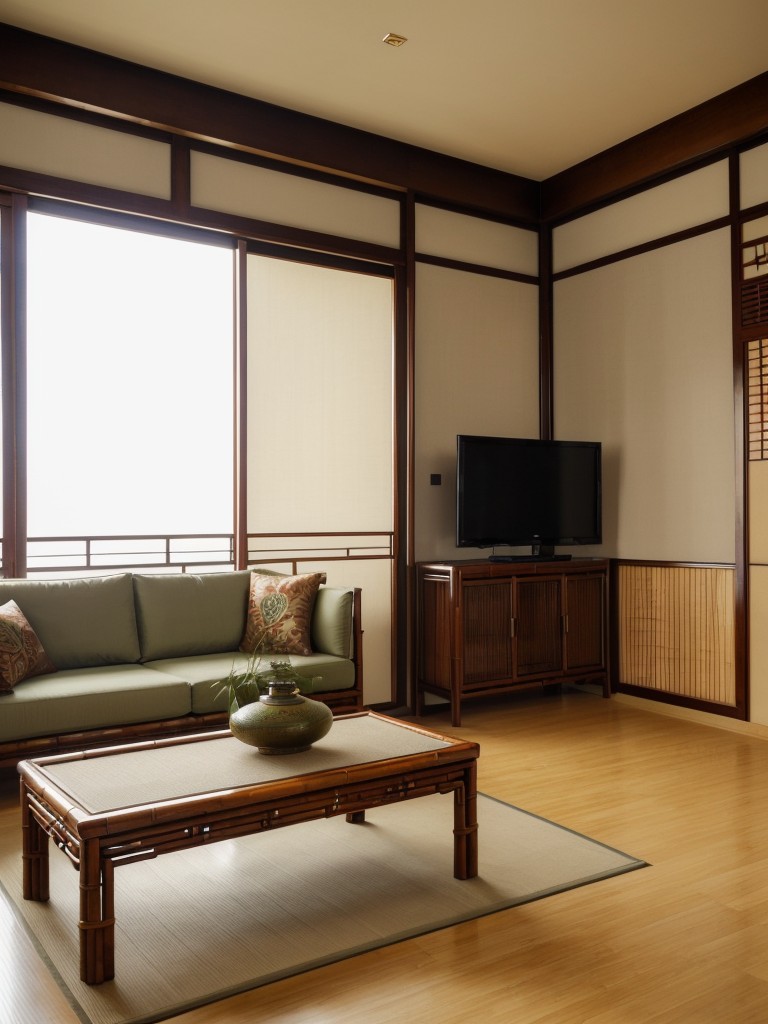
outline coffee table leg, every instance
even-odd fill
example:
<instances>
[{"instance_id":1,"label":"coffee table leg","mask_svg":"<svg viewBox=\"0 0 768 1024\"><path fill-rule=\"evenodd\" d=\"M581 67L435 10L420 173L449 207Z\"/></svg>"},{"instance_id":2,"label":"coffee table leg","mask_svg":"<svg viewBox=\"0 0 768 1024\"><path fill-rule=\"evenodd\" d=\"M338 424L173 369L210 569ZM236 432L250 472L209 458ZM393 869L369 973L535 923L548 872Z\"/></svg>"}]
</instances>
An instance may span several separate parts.
<instances>
[{"instance_id":1,"label":"coffee table leg","mask_svg":"<svg viewBox=\"0 0 768 1024\"><path fill-rule=\"evenodd\" d=\"M49 900L49 852L48 835L32 813L29 800L29 793L22 779L20 799L22 825L23 897L28 900L45 901Z\"/></svg>"},{"instance_id":2,"label":"coffee table leg","mask_svg":"<svg viewBox=\"0 0 768 1024\"><path fill-rule=\"evenodd\" d=\"M464 773L464 784L454 791L454 877L463 880L476 877L478 870L478 840L476 770L476 763L472 762Z\"/></svg>"},{"instance_id":3,"label":"coffee table leg","mask_svg":"<svg viewBox=\"0 0 768 1024\"><path fill-rule=\"evenodd\" d=\"M101 858L98 840L86 840L81 847L80 878L80 978L88 984L99 984L114 977L114 868L111 860Z\"/></svg>"}]
</instances>

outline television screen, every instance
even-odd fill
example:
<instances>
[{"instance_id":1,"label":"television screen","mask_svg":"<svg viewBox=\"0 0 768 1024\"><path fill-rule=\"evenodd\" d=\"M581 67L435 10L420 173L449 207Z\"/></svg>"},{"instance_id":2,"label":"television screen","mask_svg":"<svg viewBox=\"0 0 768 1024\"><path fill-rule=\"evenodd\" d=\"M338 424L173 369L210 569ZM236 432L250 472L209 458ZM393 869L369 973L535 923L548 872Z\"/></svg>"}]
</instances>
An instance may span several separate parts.
<instances>
[{"instance_id":1,"label":"television screen","mask_svg":"<svg viewBox=\"0 0 768 1024\"><path fill-rule=\"evenodd\" d=\"M550 549L557 545L597 544L601 542L601 446L599 442L549 441L531 439L460 435L457 439L457 547L530 546L534 552L541 548Z\"/></svg>"}]
</instances>

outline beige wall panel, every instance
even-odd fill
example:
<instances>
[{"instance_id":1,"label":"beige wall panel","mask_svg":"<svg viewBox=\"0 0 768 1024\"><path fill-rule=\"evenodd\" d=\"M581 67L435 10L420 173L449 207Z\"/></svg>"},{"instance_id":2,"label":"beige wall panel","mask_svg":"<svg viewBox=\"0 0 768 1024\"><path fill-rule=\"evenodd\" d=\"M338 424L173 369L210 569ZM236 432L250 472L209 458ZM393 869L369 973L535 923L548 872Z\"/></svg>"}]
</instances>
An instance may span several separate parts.
<instances>
[{"instance_id":1,"label":"beige wall panel","mask_svg":"<svg viewBox=\"0 0 768 1024\"><path fill-rule=\"evenodd\" d=\"M734 442L729 240L726 229L558 282L555 286L554 321L555 437L565 439L601 440L604 447L604 505L603 554L619 558L733 562L735 549Z\"/></svg>"},{"instance_id":2,"label":"beige wall panel","mask_svg":"<svg viewBox=\"0 0 768 1024\"><path fill-rule=\"evenodd\" d=\"M134 192L158 198L170 199L170 145L8 104L0 103L0 164L86 183Z\"/></svg>"},{"instance_id":3,"label":"beige wall panel","mask_svg":"<svg viewBox=\"0 0 768 1024\"><path fill-rule=\"evenodd\" d=\"M768 235L768 216L760 217L744 222L742 226L742 240L745 242L760 239ZM745 275L748 277L756 276L759 268L753 267L745 269ZM755 254L749 253L747 259Z\"/></svg>"},{"instance_id":4,"label":"beige wall panel","mask_svg":"<svg viewBox=\"0 0 768 1024\"><path fill-rule=\"evenodd\" d=\"M455 481L456 435L460 433L539 437L538 370L538 287L476 274L418 264L416 294L415 549L417 560L484 557L489 553L455 547ZM430 485L432 473L442 474L441 486Z\"/></svg>"},{"instance_id":5,"label":"beige wall panel","mask_svg":"<svg viewBox=\"0 0 768 1024\"><path fill-rule=\"evenodd\" d=\"M291 174L283 173L236 161L193 152L191 162L191 201L194 206L394 247L399 247L400 206L398 202L345 187L330 185Z\"/></svg>"},{"instance_id":6,"label":"beige wall panel","mask_svg":"<svg viewBox=\"0 0 768 1024\"><path fill-rule=\"evenodd\" d=\"M751 566L749 573L750 601L750 648L749 652L750 678L750 721L768 726L768 630L765 626L768 622L768 566Z\"/></svg>"},{"instance_id":7,"label":"beige wall panel","mask_svg":"<svg viewBox=\"0 0 768 1024\"><path fill-rule=\"evenodd\" d=\"M555 271L581 265L600 258L727 215L729 207L728 172L727 161L722 161L641 193L556 228L553 234L553 263Z\"/></svg>"},{"instance_id":8,"label":"beige wall panel","mask_svg":"<svg viewBox=\"0 0 768 1024\"><path fill-rule=\"evenodd\" d=\"M748 461L749 499L749 562L768 566L768 461L756 461Z\"/></svg>"},{"instance_id":9,"label":"beige wall panel","mask_svg":"<svg viewBox=\"0 0 768 1024\"><path fill-rule=\"evenodd\" d=\"M538 237L536 232L510 226L479 218L451 212L425 205L416 205L416 252L537 276L538 272Z\"/></svg>"},{"instance_id":10,"label":"beige wall panel","mask_svg":"<svg viewBox=\"0 0 768 1024\"><path fill-rule=\"evenodd\" d=\"M309 563L301 566L301 572L326 572L328 586L353 586L361 588L361 621L364 632L363 643L364 705L388 703L392 700L391 650L392 630L391 584L392 566L391 560L350 560Z\"/></svg>"},{"instance_id":11,"label":"beige wall panel","mask_svg":"<svg viewBox=\"0 0 768 1024\"><path fill-rule=\"evenodd\" d=\"M392 523L392 280L254 256L248 256L248 530L254 532L390 531Z\"/></svg>"},{"instance_id":12,"label":"beige wall panel","mask_svg":"<svg viewBox=\"0 0 768 1024\"><path fill-rule=\"evenodd\" d=\"M741 153L740 161L741 208L746 209L758 204L768 201L768 144Z\"/></svg>"}]
</instances>

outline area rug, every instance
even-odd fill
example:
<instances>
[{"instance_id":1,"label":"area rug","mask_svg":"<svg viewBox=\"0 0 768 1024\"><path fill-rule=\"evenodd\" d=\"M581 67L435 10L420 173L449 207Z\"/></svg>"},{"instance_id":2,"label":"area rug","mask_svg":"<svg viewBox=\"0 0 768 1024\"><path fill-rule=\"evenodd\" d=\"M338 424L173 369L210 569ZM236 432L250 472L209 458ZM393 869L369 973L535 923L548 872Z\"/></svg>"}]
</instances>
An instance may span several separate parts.
<instances>
[{"instance_id":1,"label":"area rug","mask_svg":"<svg viewBox=\"0 0 768 1024\"><path fill-rule=\"evenodd\" d=\"M91 988L79 981L78 912L78 877L65 856L50 849L50 902L42 904L22 900L20 840L8 830L0 840L0 876L6 894L79 1018L88 1024L150 1024L204 1004L373 949L642 867L646 863L522 810L486 796L479 796L479 877L463 882L453 878L453 798L436 795L368 811L365 825L350 825L341 817L295 825L272 832L174 853L116 870L115 980Z\"/></svg>"}]
</instances>

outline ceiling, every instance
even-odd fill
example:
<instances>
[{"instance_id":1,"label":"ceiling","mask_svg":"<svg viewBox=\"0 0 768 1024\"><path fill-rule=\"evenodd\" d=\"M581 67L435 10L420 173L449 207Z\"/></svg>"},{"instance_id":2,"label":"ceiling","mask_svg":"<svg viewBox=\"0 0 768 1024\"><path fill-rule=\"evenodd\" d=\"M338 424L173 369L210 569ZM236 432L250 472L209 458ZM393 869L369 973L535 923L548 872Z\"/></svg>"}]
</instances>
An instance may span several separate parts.
<instances>
[{"instance_id":1,"label":"ceiling","mask_svg":"<svg viewBox=\"0 0 768 1024\"><path fill-rule=\"evenodd\" d=\"M128 0L0 0L0 21L300 111L534 179L541 180L768 70L768 3L764 0ZM408 38L398 49L381 41L389 31Z\"/></svg>"}]
</instances>

